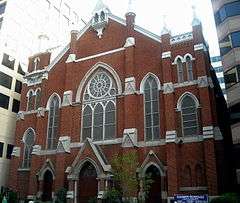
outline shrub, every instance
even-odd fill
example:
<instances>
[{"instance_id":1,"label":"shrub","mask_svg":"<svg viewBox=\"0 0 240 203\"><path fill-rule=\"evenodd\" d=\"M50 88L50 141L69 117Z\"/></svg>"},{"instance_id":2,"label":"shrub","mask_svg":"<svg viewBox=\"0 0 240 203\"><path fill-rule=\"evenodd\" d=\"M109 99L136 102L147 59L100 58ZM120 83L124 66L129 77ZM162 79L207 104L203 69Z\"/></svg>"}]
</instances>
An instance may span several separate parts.
<instances>
[{"instance_id":1,"label":"shrub","mask_svg":"<svg viewBox=\"0 0 240 203\"><path fill-rule=\"evenodd\" d=\"M240 199L238 195L234 193L225 193L227 194L223 194L222 196L212 199L210 203L240 203Z\"/></svg>"}]
</instances>

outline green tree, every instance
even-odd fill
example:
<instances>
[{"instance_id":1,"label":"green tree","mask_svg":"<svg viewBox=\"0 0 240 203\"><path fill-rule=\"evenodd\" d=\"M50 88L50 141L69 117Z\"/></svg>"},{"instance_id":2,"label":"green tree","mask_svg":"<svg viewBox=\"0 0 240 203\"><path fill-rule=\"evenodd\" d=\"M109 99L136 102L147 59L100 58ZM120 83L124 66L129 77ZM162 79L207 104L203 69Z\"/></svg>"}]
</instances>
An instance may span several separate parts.
<instances>
[{"instance_id":1,"label":"green tree","mask_svg":"<svg viewBox=\"0 0 240 203\"><path fill-rule=\"evenodd\" d=\"M123 198L128 201L135 195L137 195L138 189L138 181L136 173L137 168L139 165L136 152L128 152L122 155L115 155L113 158L112 163L114 179L119 185L122 195Z\"/></svg>"}]
</instances>

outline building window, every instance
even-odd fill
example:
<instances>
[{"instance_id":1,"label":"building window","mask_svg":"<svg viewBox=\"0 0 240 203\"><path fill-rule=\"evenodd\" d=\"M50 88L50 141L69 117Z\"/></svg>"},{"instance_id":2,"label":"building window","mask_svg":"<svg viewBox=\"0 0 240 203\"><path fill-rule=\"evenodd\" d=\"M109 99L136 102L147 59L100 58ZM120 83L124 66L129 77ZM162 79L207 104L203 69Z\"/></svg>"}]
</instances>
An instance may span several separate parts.
<instances>
[{"instance_id":1,"label":"building window","mask_svg":"<svg viewBox=\"0 0 240 203\"><path fill-rule=\"evenodd\" d=\"M1 15L5 12L6 4L7 3L2 3L4 4L0 4L0 15Z\"/></svg>"},{"instance_id":2,"label":"building window","mask_svg":"<svg viewBox=\"0 0 240 203\"><path fill-rule=\"evenodd\" d=\"M5 94L0 93L0 107L5 108L3 109L8 109L9 103L9 96L3 95Z\"/></svg>"},{"instance_id":3,"label":"building window","mask_svg":"<svg viewBox=\"0 0 240 203\"><path fill-rule=\"evenodd\" d=\"M216 25L218 25L223 22L224 22L225 19L229 17L240 15L240 3L239 1L235 1L235 2L228 3L224 5L216 12L214 16L215 16L215 21Z\"/></svg>"},{"instance_id":4,"label":"building window","mask_svg":"<svg viewBox=\"0 0 240 203\"><path fill-rule=\"evenodd\" d=\"M22 86L22 82L21 82L17 80L16 81L15 88L15 92L19 93L20 94L21 94Z\"/></svg>"},{"instance_id":5,"label":"building window","mask_svg":"<svg viewBox=\"0 0 240 203\"><path fill-rule=\"evenodd\" d=\"M108 73L100 69L92 76L92 77L88 83L85 90L83 100L83 108L82 127L83 125L82 134L82 141L84 141L87 137L91 138L95 141L105 140L109 140L114 138L116 133L116 101L115 103L116 95L116 85L114 80L110 77Z\"/></svg>"},{"instance_id":6,"label":"building window","mask_svg":"<svg viewBox=\"0 0 240 203\"><path fill-rule=\"evenodd\" d=\"M24 146L23 159L22 164L22 168L29 168L31 163L31 155L33 148L33 147L35 140L35 134L33 130L34 129L29 128L25 133L23 138Z\"/></svg>"},{"instance_id":7,"label":"building window","mask_svg":"<svg viewBox=\"0 0 240 203\"><path fill-rule=\"evenodd\" d=\"M35 109L38 109L40 107L41 103L40 104L41 100L41 91L39 88L36 93L35 104Z\"/></svg>"},{"instance_id":8,"label":"building window","mask_svg":"<svg viewBox=\"0 0 240 203\"><path fill-rule=\"evenodd\" d=\"M14 58L4 53L3 55L2 64L3 65L13 70L14 70L14 66L15 60Z\"/></svg>"},{"instance_id":9,"label":"building window","mask_svg":"<svg viewBox=\"0 0 240 203\"><path fill-rule=\"evenodd\" d=\"M190 57L188 55L186 58L186 64L188 75L188 81L192 81L193 79L193 72L192 61Z\"/></svg>"},{"instance_id":10,"label":"building window","mask_svg":"<svg viewBox=\"0 0 240 203\"><path fill-rule=\"evenodd\" d=\"M9 144L7 146L7 152L6 157L7 159L11 159L14 146L15 145Z\"/></svg>"},{"instance_id":11,"label":"building window","mask_svg":"<svg viewBox=\"0 0 240 203\"><path fill-rule=\"evenodd\" d=\"M2 72L0 72L0 85L1 85L9 89L11 89L12 81L12 77L11 77L8 75Z\"/></svg>"},{"instance_id":12,"label":"building window","mask_svg":"<svg viewBox=\"0 0 240 203\"><path fill-rule=\"evenodd\" d=\"M224 39L219 42L220 49L221 55L225 55L226 54L234 48L239 47L240 47L240 31L236 32L231 33L224 38Z\"/></svg>"},{"instance_id":13,"label":"building window","mask_svg":"<svg viewBox=\"0 0 240 203\"><path fill-rule=\"evenodd\" d=\"M232 86L236 84L240 81L240 65L238 65L234 67L224 73L224 79L226 87L226 88L230 88Z\"/></svg>"},{"instance_id":14,"label":"building window","mask_svg":"<svg viewBox=\"0 0 240 203\"><path fill-rule=\"evenodd\" d=\"M30 111L34 110L34 97L33 92L34 91L30 90L28 96L28 106L27 107L28 111Z\"/></svg>"},{"instance_id":15,"label":"building window","mask_svg":"<svg viewBox=\"0 0 240 203\"><path fill-rule=\"evenodd\" d=\"M19 112L20 105L20 101L19 101L15 99L13 99L12 112L17 113Z\"/></svg>"},{"instance_id":16,"label":"building window","mask_svg":"<svg viewBox=\"0 0 240 203\"><path fill-rule=\"evenodd\" d=\"M195 168L196 182L196 186L205 186L205 178L203 170L204 169L200 166L202 165L197 164Z\"/></svg>"},{"instance_id":17,"label":"building window","mask_svg":"<svg viewBox=\"0 0 240 203\"><path fill-rule=\"evenodd\" d=\"M186 136L190 136L199 134L198 133L198 121L197 108L195 100L188 94L183 97L181 104L181 109L182 127L183 135Z\"/></svg>"},{"instance_id":18,"label":"building window","mask_svg":"<svg viewBox=\"0 0 240 203\"><path fill-rule=\"evenodd\" d=\"M25 74L25 73L22 69L21 64L19 62L18 69L18 73L24 76Z\"/></svg>"},{"instance_id":19,"label":"building window","mask_svg":"<svg viewBox=\"0 0 240 203\"><path fill-rule=\"evenodd\" d=\"M159 133L160 135L159 124L160 121L159 116L159 94L157 82L155 78L151 76L145 81L144 88L144 98L145 118L145 135L146 141L150 141L157 140L160 138Z\"/></svg>"},{"instance_id":20,"label":"building window","mask_svg":"<svg viewBox=\"0 0 240 203\"><path fill-rule=\"evenodd\" d=\"M50 149L55 149L57 144L57 137L59 122L59 107L60 109L59 101L58 97L55 95L52 99L50 105L49 113L48 118L48 129L47 144L47 148Z\"/></svg>"},{"instance_id":21,"label":"building window","mask_svg":"<svg viewBox=\"0 0 240 203\"><path fill-rule=\"evenodd\" d=\"M3 157L4 143L0 142L0 157Z\"/></svg>"},{"instance_id":22,"label":"building window","mask_svg":"<svg viewBox=\"0 0 240 203\"><path fill-rule=\"evenodd\" d=\"M231 33L231 37L232 43L233 48L238 47L240 47L240 31L236 32Z\"/></svg>"},{"instance_id":23,"label":"building window","mask_svg":"<svg viewBox=\"0 0 240 203\"><path fill-rule=\"evenodd\" d=\"M177 65L178 79L178 83L180 83L184 82L183 66L183 65L182 61L179 57L177 60Z\"/></svg>"}]
</instances>

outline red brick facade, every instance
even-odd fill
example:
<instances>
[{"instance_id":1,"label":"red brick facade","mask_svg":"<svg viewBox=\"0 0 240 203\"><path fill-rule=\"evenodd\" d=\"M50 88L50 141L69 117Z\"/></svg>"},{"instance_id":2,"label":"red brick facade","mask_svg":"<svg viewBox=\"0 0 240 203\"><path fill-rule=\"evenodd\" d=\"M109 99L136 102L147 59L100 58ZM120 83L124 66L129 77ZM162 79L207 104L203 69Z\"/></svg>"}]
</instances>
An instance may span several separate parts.
<instances>
[{"instance_id":1,"label":"red brick facade","mask_svg":"<svg viewBox=\"0 0 240 203\"><path fill-rule=\"evenodd\" d=\"M106 191L111 173L111 162L113 155L120 154L132 149L137 152L140 171L146 171L149 166L153 165L159 169L161 176L161 190L159 194L163 202L177 194L206 194L213 196L220 194L223 180L221 168L222 152L219 152L225 135L221 133L218 126L214 92L211 81L209 56L207 51L200 24L193 27L193 32L174 37L167 33L159 37L143 29L133 25L135 15L130 14L126 15L127 23L109 13L107 24L100 39L90 23L81 33L72 32L70 45L59 56L56 60L47 65L49 58L49 53L40 55L40 62L34 72L34 57L30 59L29 73L26 77L27 83L23 86L19 119L17 123L15 156L12 161L11 174L9 183L10 187L20 192L22 198L26 197L31 198L42 195L44 190L44 174L48 169L52 174L52 192L56 192L59 188L66 187L68 191L69 202L81 202L78 194L79 188L84 187L79 180L79 174L85 162L89 162L95 167L98 179L98 195L102 191ZM84 142L81 140L83 93L86 86L91 77L100 67L113 78L117 80L116 111L116 133L111 140L101 141L88 140ZM158 139L146 142L143 84L148 75L152 75L159 80L159 99L160 131ZM199 104L197 109L199 134L185 137L182 132L181 113L177 105L185 93L194 97ZM59 144L56 149L48 150L46 145L48 132L49 101L54 93L60 97L60 112L57 139ZM178 83L177 65L174 61L177 56L184 56L189 53L192 57L193 71L193 81L187 81L187 73L184 65L184 82ZM35 132L35 139L30 168L22 168L24 149L23 137L26 131L30 126ZM28 98L27 93L31 88L34 92L37 88L41 89L41 108L30 112L27 109ZM66 135L65 141L58 139ZM67 96L66 91L71 91ZM35 82L31 81L35 76Z\"/></svg>"}]
</instances>

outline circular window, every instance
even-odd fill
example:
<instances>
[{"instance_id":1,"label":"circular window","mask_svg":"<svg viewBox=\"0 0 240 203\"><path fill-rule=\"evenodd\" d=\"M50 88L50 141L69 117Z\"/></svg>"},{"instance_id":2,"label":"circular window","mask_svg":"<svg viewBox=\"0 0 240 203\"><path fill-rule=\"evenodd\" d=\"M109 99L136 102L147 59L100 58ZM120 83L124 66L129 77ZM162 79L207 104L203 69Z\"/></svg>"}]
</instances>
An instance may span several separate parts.
<instances>
[{"instance_id":1,"label":"circular window","mask_svg":"<svg viewBox=\"0 0 240 203\"><path fill-rule=\"evenodd\" d=\"M106 95L109 91L111 88L111 80L106 73L101 72L95 76L94 76L90 82L89 87L89 91L92 96L96 98L102 97Z\"/></svg>"}]
</instances>

